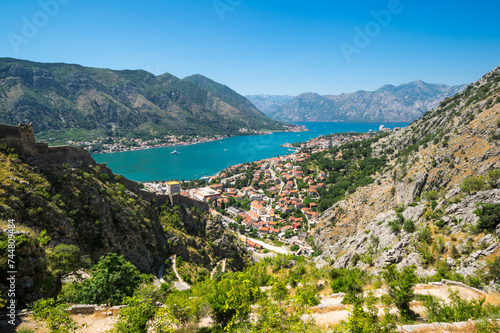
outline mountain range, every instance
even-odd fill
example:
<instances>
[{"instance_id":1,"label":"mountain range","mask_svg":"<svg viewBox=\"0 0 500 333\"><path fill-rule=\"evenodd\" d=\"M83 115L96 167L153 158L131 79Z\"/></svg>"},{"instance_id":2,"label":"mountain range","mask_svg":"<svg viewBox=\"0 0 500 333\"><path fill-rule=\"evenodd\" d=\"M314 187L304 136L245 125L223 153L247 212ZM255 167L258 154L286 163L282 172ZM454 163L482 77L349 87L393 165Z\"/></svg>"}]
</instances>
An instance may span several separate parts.
<instances>
[{"instance_id":1,"label":"mountain range","mask_svg":"<svg viewBox=\"0 0 500 333\"><path fill-rule=\"evenodd\" d=\"M268 118L249 101L228 87L213 81L199 74L180 79L168 73L157 76L143 70L115 70L85 67L78 65L58 63L46 64L8 58L0 58L0 122L15 125L21 122L34 122L39 139L47 140L71 138L73 140L88 139L92 133L97 137L116 137L133 136L141 138L161 137L167 135L209 135L213 134L230 135L238 135L240 129L245 128L250 131L269 130L283 130L286 125Z\"/></svg>"},{"instance_id":2,"label":"mountain range","mask_svg":"<svg viewBox=\"0 0 500 333\"><path fill-rule=\"evenodd\" d=\"M295 96L283 95L272 95L261 94L257 95L249 95L245 97L250 100L257 108L267 115L272 115L277 111L295 98Z\"/></svg>"},{"instance_id":3,"label":"mountain range","mask_svg":"<svg viewBox=\"0 0 500 333\"><path fill-rule=\"evenodd\" d=\"M462 92L441 102L437 107L400 131L396 131L372 145L373 157L387 160L386 167L373 178L373 183L353 191L324 212L313 233L315 246L323 251L317 262L328 263L335 268L346 268L355 267L368 270L395 264L400 268L415 265L419 276L426 277L436 274L439 279L453 277L468 281L483 273L488 266L499 255L500 219L500 147L498 143L500 136L500 65Z\"/></svg>"},{"instance_id":4,"label":"mountain range","mask_svg":"<svg viewBox=\"0 0 500 333\"><path fill-rule=\"evenodd\" d=\"M349 122L369 122L392 121L408 122L419 118L426 112L431 110L447 97L452 96L464 90L468 85L450 86L442 84L431 84L419 80L398 86L386 85L373 92L363 91L338 95L328 95L322 96L316 93L304 93L285 103L286 99L279 99L274 96L270 98L260 95L259 99L249 96L249 99L271 118L282 121L293 122Z\"/></svg>"}]
</instances>

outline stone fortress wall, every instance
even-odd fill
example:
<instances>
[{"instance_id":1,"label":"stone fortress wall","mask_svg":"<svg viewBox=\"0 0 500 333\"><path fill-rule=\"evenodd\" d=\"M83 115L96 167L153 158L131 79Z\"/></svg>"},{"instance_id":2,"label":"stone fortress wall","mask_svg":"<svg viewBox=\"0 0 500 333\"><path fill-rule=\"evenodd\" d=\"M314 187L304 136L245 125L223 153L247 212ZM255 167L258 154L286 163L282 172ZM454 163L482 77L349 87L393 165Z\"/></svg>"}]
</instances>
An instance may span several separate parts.
<instances>
[{"instance_id":1,"label":"stone fortress wall","mask_svg":"<svg viewBox=\"0 0 500 333\"><path fill-rule=\"evenodd\" d=\"M115 179L116 175L104 164L98 164L87 151L81 148L66 146L56 146L50 147L45 143L36 143L33 124L19 124L19 126L0 124L0 146L5 145L10 148L14 148L15 153L32 157L60 164L65 163L72 167L85 166L99 166L102 173L106 173L111 179ZM168 201L175 205L179 204L200 209L206 211L209 209L208 204L178 195L171 196L165 195L160 195L146 191L141 190L139 183L122 177L119 181L122 184L128 189L136 193L145 199L158 205L162 205Z\"/></svg>"}]
</instances>

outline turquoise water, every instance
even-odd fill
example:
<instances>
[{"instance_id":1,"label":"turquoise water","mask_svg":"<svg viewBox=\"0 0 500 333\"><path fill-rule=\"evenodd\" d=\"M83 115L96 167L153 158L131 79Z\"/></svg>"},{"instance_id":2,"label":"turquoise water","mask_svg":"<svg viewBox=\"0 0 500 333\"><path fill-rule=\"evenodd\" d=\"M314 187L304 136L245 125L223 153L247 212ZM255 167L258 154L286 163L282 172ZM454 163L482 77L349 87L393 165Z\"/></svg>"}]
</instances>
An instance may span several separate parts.
<instances>
[{"instance_id":1,"label":"turquoise water","mask_svg":"<svg viewBox=\"0 0 500 333\"><path fill-rule=\"evenodd\" d=\"M290 150L279 145L286 143L302 142L321 135L353 131L360 132L367 132L371 129L377 131L381 123L297 123L306 126L310 131L298 133L274 133L270 135L248 136L233 137L222 140L187 146L168 147L106 154L92 155L98 163L106 163L116 174L120 174L134 181L177 180L199 179L200 177L213 175L231 165L254 161L289 154ZM383 123L387 128L404 127L409 123ZM176 149L180 154L169 154Z\"/></svg>"}]
</instances>

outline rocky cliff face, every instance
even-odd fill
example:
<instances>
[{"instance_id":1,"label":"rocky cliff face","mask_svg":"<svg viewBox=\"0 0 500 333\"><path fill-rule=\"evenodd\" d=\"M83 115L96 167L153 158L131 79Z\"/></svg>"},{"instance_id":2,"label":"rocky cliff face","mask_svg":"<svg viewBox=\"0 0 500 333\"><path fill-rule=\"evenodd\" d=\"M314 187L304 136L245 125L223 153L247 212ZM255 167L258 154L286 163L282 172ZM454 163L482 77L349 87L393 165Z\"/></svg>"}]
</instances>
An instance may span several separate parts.
<instances>
[{"instance_id":1,"label":"rocky cliff face","mask_svg":"<svg viewBox=\"0 0 500 333\"><path fill-rule=\"evenodd\" d=\"M380 122L378 121L399 122L412 121L419 118L426 112L437 106L444 98L454 95L463 90L467 86L449 86L437 84L430 84L420 81L410 83L397 86L387 85L373 92L361 91L347 94L322 96L315 93L307 93L299 95L287 104L268 115L274 119L285 121L303 121L322 122L353 121Z\"/></svg>"},{"instance_id":2,"label":"rocky cliff face","mask_svg":"<svg viewBox=\"0 0 500 333\"><path fill-rule=\"evenodd\" d=\"M57 294L60 276L53 276L45 262L45 249L63 243L79 246L81 255L87 255L95 262L101 257L111 252L122 255L142 272L156 274L166 259L174 254L208 272L219 260L228 259L228 268L241 269L248 263L249 257L244 247L239 245L234 236L225 233L220 221L213 219L206 213L183 207L171 207L168 202L161 206L129 190L116 179L110 179L109 174L99 166L83 166L76 168L65 164L61 165L32 157L22 157L6 152L10 148L0 147L0 158L0 228L5 228L9 219L15 219L16 229L28 235L25 243L31 245L19 250L18 270L19 298L22 305L43 295ZM44 229L51 240L42 247L38 244L37 237ZM0 232L0 252L2 259L7 257L7 248ZM0 291L4 292L6 286L0 281ZM0 261L3 272L6 264L6 260Z\"/></svg>"},{"instance_id":3,"label":"rocky cliff face","mask_svg":"<svg viewBox=\"0 0 500 333\"><path fill-rule=\"evenodd\" d=\"M500 231L490 233L475 229L479 218L474 212L480 203L500 204L500 191L497 183L479 181L480 185L471 192L462 190L460 186L467 177L487 180L489 171L500 169L500 146L498 142L500 135L500 66L461 93L442 102L439 107L428 113L405 129L382 139L373 146L376 156L386 155L391 162L383 172L377 175L374 184L359 189L324 213L319 224L314 231L314 244L324 251L318 262L327 261L337 267L347 267L380 268L392 263L400 265L417 264L421 275L429 275L442 260L452 269L466 276L485 266L484 259L499 255L498 243ZM415 231L410 228L408 220L414 223Z\"/></svg>"}]
</instances>

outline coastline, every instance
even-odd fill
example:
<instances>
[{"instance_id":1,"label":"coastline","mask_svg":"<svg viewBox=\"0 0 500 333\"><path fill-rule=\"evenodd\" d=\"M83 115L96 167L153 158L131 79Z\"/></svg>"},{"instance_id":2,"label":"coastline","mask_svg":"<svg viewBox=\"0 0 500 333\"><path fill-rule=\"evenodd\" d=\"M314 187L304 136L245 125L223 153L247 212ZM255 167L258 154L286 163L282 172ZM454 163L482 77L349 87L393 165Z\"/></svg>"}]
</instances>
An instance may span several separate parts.
<instances>
[{"instance_id":1,"label":"coastline","mask_svg":"<svg viewBox=\"0 0 500 333\"><path fill-rule=\"evenodd\" d=\"M216 141L206 142L206 145L198 146L191 144L184 146L177 146L162 150L153 150L149 151L145 149L130 151L125 151L120 154L97 154L93 156L98 163L106 163L109 167L128 178L140 182L145 182L165 180L198 180L203 176L212 176L229 166L247 162L252 162L268 158L292 154L298 150L291 147L281 147L282 144L305 142L311 139L335 133L346 133L350 132L367 133L376 127L372 124L362 123L351 123L339 125L341 123L303 123L310 131L276 132L271 135L241 135L229 137L220 143ZM391 127L404 127L409 123L391 123ZM179 151L181 155L169 155L175 148Z\"/></svg>"},{"instance_id":2,"label":"coastline","mask_svg":"<svg viewBox=\"0 0 500 333\"><path fill-rule=\"evenodd\" d=\"M107 151L109 150L94 153L90 153L92 156L97 155L111 154L125 152L146 150L173 147L184 147L199 144L212 142L222 140L233 137L246 137L266 135L271 135L274 133L298 133L310 131L309 129L305 128L302 130L278 131L259 133L246 134L221 137L204 141L188 143L178 144L169 144L160 146L156 146L138 147L136 149L130 148L132 149L124 149L112 151ZM80 147L81 148L87 150L84 146L84 148Z\"/></svg>"}]
</instances>

